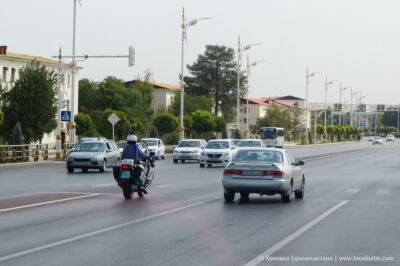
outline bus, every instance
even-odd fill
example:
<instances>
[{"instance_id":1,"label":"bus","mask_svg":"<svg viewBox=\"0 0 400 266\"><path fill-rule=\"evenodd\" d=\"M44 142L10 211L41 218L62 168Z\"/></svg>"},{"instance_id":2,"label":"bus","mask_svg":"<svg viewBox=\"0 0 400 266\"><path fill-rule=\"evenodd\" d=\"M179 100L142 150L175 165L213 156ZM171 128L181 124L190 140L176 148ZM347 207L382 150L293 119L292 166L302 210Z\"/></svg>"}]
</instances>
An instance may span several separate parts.
<instances>
[{"instance_id":1,"label":"bus","mask_svg":"<svg viewBox=\"0 0 400 266\"><path fill-rule=\"evenodd\" d=\"M282 148L284 144L284 130L283 128L273 127L264 127L260 128L260 138L263 144L264 145L268 147L273 147Z\"/></svg>"}]
</instances>

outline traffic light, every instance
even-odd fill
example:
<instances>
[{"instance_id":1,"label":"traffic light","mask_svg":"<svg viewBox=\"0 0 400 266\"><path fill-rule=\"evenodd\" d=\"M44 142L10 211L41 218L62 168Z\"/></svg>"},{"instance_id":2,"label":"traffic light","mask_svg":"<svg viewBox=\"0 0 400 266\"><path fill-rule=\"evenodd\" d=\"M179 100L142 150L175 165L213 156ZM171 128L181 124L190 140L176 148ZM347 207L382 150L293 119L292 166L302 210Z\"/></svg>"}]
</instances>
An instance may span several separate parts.
<instances>
[{"instance_id":1,"label":"traffic light","mask_svg":"<svg viewBox=\"0 0 400 266\"><path fill-rule=\"evenodd\" d=\"M335 103L337 104L334 104L334 110L337 111L342 111L342 106L343 108L342 104L338 103Z\"/></svg>"}]
</instances>

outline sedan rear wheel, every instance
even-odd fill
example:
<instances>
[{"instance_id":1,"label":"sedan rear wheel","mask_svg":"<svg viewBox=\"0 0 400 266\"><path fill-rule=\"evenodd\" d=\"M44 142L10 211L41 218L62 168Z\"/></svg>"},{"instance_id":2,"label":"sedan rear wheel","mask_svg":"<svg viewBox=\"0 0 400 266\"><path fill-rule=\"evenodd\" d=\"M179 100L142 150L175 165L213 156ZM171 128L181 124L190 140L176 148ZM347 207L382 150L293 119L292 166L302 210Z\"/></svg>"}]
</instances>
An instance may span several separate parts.
<instances>
[{"instance_id":1,"label":"sedan rear wheel","mask_svg":"<svg viewBox=\"0 0 400 266\"><path fill-rule=\"evenodd\" d=\"M200 168L204 168L205 166L205 164L200 163Z\"/></svg>"},{"instance_id":2,"label":"sedan rear wheel","mask_svg":"<svg viewBox=\"0 0 400 266\"><path fill-rule=\"evenodd\" d=\"M290 203L293 199L293 186L291 183L289 190L282 194L281 195L281 199L283 202Z\"/></svg>"},{"instance_id":3,"label":"sedan rear wheel","mask_svg":"<svg viewBox=\"0 0 400 266\"><path fill-rule=\"evenodd\" d=\"M302 181L301 188L299 190L295 191L295 195L296 199L303 199L304 195L305 186L305 182L304 177Z\"/></svg>"},{"instance_id":4,"label":"sedan rear wheel","mask_svg":"<svg viewBox=\"0 0 400 266\"><path fill-rule=\"evenodd\" d=\"M235 194L234 192L230 191L225 191L224 194L224 198L226 203L232 203L234 202Z\"/></svg>"},{"instance_id":5,"label":"sedan rear wheel","mask_svg":"<svg viewBox=\"0 0 400 266\"><path fill-rule=\"evenodd\" d=\"M240 192L241 199L247 201L249 200L249 193L247 192Z\"/></svg>"}]
</instances>

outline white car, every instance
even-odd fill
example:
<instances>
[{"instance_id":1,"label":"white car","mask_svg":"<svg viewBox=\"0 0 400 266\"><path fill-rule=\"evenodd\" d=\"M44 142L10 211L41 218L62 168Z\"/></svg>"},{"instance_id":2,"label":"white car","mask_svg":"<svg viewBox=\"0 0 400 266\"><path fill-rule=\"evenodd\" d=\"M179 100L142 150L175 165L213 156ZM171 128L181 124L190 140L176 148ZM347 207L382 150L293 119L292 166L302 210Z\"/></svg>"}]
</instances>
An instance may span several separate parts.
<instances>
[{"instance_id":1,"label":"white car","mask_svg":"<svg viewBox=\"0 0 400 266\"><path fill-rule=\"evenodd\" d=\"M372 143L374 145L383 145L383 142L381 137L375 137Z\"/></svg>"},{"instance_id":2,"label":"white car","mask_svg":"<svg viewBox=\"0 0 400 266\"><path fill-rule=\"evenodd\" d=\"M192 160L196 160L198 163L200 159L200 155L202 151L205 147L207 143L204 139L186 139L188 140L184 140L180 141L176 148L174 149L173 156L173 163L178 163L179 159L183 164L185 161Z\"/></svg>"},{"instance_id":3,"label":"white car","mask_svg":"<svg viewBox=\"0 0 400 266\"><path fill-rule=\"evenodd\" d=\"M165 147L161 139L155 138L145 138L140 141L147 145L148 151L150 152L154 152L155 155L154 155L156 159L165 159Z\"/></svg>"},{"instance_id":4,"label":"white car","mask_svg":"<svg viewBox=\"0 0 400 266\"><path fill-rule=\"evenodd\" d=\"M395 138L393 134L387 134L386 138L386 142L394 142L395 140Z\"/></svg>"},{"instance_id":5,"label":"white car","mask_svg":"<svg viewBox=\"0 0 400 266\"><path fill-rule=\"evenodd\" d=\"M201 168L204 168L206 164L208 167L212 167L214 165L225 165L229 164L233 156L236 149L234 143L229 139L222 139L218 140L210 140L202 152L200 156L200 161L199 163Z\"/></svg>"}]
</instances>

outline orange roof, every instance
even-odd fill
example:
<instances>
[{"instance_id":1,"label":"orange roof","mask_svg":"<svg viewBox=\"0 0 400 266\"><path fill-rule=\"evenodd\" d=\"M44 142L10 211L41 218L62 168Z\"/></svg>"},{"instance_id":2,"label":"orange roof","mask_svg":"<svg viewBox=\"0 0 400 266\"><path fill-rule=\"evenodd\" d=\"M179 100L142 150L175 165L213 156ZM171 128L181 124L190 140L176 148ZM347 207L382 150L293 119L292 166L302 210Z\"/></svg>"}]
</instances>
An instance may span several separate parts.
<instances>
[{"instance_id":1,"label":"orange roof","mask_svg":"<svg viewBox=\"0 0 400 266\"><path fill-rule=\"evenodd\" d=\"M153 81L148 83L153 84L154 88L157 89L162 89L177 90L181 90L180 86L177 84L173 84L167 83L155 82Z\"/></svg>"},{"instance_id":2,"label":"orange roof","mask_svg":"<svg viewBox=\"0 0 400 266\"><path fill-rule=\"evenodd\" d=\"M43 64L56 65L58 65L58 60L56 60L40 56L23 54L20 54L8 52L4 55L5 54L0 54L0 59L7 59L21 61L29 62L32 61L36 61ZM63 63L64 66L70 66L67 64Z\"/></svg>"}]
</instances>

